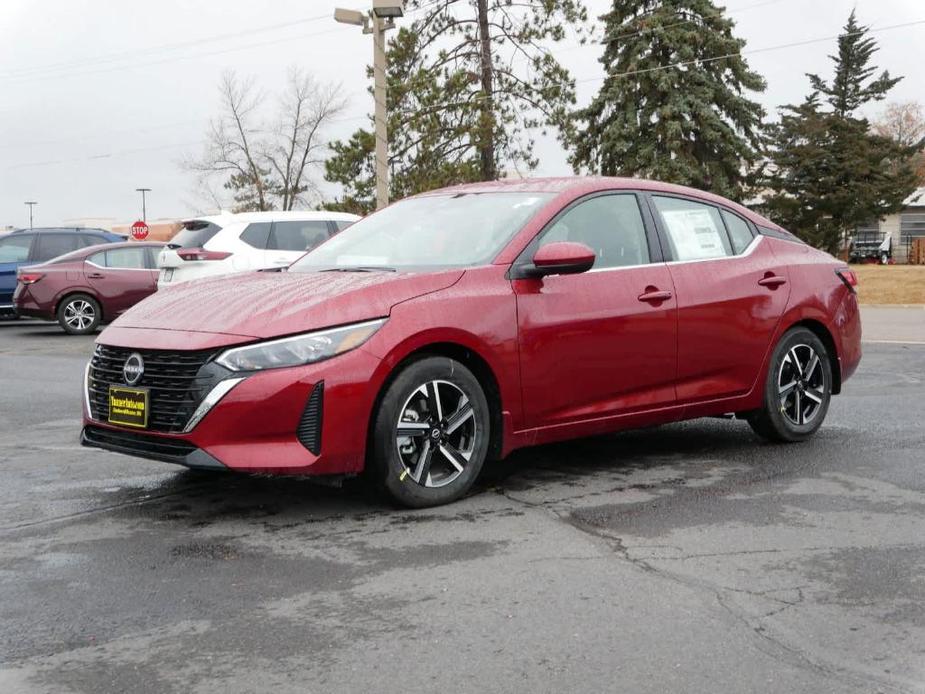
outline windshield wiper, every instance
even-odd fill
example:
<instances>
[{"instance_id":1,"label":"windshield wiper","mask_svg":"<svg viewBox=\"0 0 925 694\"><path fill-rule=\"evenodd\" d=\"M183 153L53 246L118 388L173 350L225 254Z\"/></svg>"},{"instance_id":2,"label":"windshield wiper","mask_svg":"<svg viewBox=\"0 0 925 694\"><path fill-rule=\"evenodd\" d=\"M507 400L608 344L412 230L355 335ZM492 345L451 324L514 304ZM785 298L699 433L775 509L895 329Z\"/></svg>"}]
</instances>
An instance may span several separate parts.
<instances>
[{"instance_id":1,"label":"windshield wiper","mask_svg":"<svg viewBox=\"0 0 925 694\"><path fill-rule=\"evenodd\" d=\"M379 271L386 272L398 272L395 268L384 266L337 266L320 270L319 272L375 272Z\"/></svg>"}]
</instances>

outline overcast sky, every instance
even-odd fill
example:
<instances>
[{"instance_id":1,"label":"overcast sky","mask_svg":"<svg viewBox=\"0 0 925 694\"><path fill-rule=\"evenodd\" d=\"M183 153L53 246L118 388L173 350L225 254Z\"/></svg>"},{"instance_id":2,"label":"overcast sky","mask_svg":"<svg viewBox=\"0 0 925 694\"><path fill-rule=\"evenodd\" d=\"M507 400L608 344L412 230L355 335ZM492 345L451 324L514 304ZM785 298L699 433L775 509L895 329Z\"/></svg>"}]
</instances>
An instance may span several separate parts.
<instances>
[{"instance_id":1,"label":"overcast sky","mask_svg":"<svg viewBox=\"0 0 925 694\"><path fill-rule=\"evenodd\" d=\"M148 218L186 216L208 205L194 193L194 180L177 165L183 155L198 153L206 123L217 111L216 84L227 67L254 77L270 94L282 86L288 66L299 65L323 80L341 83L350 101L342 120L329 128L330 137L349 136L370 109L364 67L370 62L371 40L355 27L336 25L330 17L336 4L354 5L346 0L272 0L159 0L145 3L122 0L2 0L0 13L0 225L28 226L27 200L37 200L36 225L52 225L73 218L114 218L124 221L140 217L139 187L149 187ZM923 0L729 0L725 3L749 51L837 35L854 5L862 22L875 28L925 20ZM802 100L808 90L805 71L828 73L835 40L747 55L750 65L768 79L768 90L756 98L772 113L781 104ZM881 45L876 64L906 78L891 93L891 100L925 100L925 23L874 34ZM600 86L599 46L580 47L566 41L557 51L579 82L579 103L585 104ZM551 137L538 142L541 175L570 174L559 144ZM585 0L592 17L604 13L609 0Z\"/></svg>"}]
</instances>

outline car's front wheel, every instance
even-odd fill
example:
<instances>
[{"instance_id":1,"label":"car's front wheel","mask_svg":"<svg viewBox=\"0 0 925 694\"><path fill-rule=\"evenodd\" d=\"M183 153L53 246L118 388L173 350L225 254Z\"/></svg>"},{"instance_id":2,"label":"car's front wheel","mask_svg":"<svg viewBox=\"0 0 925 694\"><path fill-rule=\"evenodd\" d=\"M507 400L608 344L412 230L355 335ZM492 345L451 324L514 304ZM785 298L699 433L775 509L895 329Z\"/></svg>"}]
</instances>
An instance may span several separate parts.
<instances>
[{"instance_id":1,"label":"car's front wheel","mask_svg":"<svg viewBox=\"0 0 925 694\"><path fill-rule=\"evenodd\" d=\"M810 329L800 327L789 330L780 340L773 353L766 381L763 408L750 414L748 420L754 431L763 437L773 441L790 442L803 441L813 435L821 425L827 413L832 393L832 370L828 352L822 341Z\"/></svg>"},{"instance_id":2,"label":"car's front wheel","mask_svg":"<svg viewBox=\"0 0 925 694\"><path fill-rule=\"evenodd\" d=\"M451 502L463 496L474 484L488 453L491 421L488 402L479 381L461 362L445 357L427 357L409 363L391 382L382 398L375 416L368 471L377 487L401 505L412 507L434 506Z\"/></svg>"},{"instance_id":3,"label":"car's front wheel","mask_svg":"<svg viewBox=\"0 0 925 694\"><path fill-rule=\"evenodd\" d=\"M82 335L94 332L98 327L102 318L101 308L96 300L87 295L77 294L66 298L59 306L57 312L57 319L61 327L68 333L74 335Z\"/></svg>"}]
</instances>

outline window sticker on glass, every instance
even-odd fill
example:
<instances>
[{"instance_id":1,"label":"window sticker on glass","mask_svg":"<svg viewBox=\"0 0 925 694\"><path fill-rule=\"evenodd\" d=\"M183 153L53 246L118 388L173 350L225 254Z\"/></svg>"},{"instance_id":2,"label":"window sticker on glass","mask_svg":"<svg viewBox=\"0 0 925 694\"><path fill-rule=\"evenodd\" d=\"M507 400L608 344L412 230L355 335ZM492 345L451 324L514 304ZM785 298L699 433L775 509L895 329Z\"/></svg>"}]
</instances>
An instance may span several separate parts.
<instances>
[{"instance_id":1,"label":"window sticker on glass","mask_svg":"<svg viewBox=\"0 0 925 694\"><path fill-rule=\"evenodd\" d=\"M709 211L705 209L687 209L683 210L665 210L661 211L679 258L685 260L724 257L726 253L721 233Z\"/></svg>"}]
</instances>

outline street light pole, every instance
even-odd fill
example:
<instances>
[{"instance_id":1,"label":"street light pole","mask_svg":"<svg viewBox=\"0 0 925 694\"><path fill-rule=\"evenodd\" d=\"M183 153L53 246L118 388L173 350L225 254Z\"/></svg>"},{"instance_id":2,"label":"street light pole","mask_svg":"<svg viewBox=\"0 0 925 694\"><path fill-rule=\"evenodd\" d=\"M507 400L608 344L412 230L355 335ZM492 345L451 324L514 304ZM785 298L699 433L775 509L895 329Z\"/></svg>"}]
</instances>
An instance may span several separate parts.
<instances>
[{"instance_id":1,"label":"street light pole","mask_svg":"<svg viewBox=\"0 0 925 694\"><path fill-rule=\"evenodd\" d=\"M386 58L384 34L385 32L384 21L374 13L372 17L372 29L374 44L373 66L374 70L375 132L376 188L377 209L381 209L389 205L387 106Z\"/></svg>"},{"instance_id":2,"label":"street light pole","mask_svg":"<svg viewBox=\"0 0 925 694\"><path fill-rule=\"evenodd\" d=\"M152 190L149 188L137 188L136 191L142 193L143 214L142 218L146 223L146 192L150 192Z\"/></svg>"},{"instance_id":3,"label":"street light pole","mask_svg":"<svg viewBox=\"0 0 925 694\"><path fill-rule=\"evenodd\" d=\"M403 0L372 0L372 10L367 14L358 11L339 8L335 10L335 21L362 26L364 34L373 34L374 51L373 58L375 112L374 113L375 127L376 195L376 208L381 209L389 204L388 138L387 123L387 87L385 37L385 32L395 26L394 19L403 16Z\"/></svg>"},{"instance_id":4,"label":"street light pole","mask_svg":"<svg viewBox=\"0 0 925 694\"><path fill-rule=\"evenodd\" d=\"M27 201L23 204L29 205L30 225L30 231L33 227L33 207L38 204L36 201Z\"/></svg>"}]
</instances>

